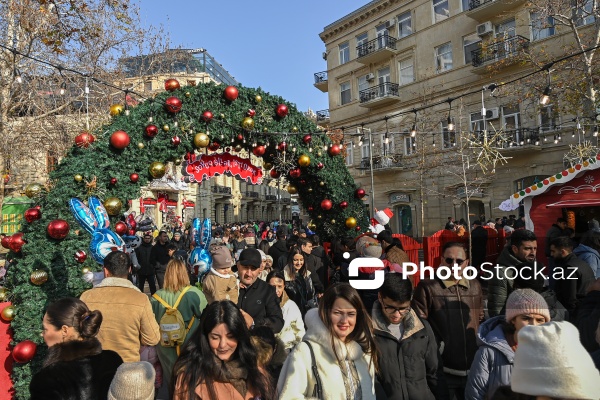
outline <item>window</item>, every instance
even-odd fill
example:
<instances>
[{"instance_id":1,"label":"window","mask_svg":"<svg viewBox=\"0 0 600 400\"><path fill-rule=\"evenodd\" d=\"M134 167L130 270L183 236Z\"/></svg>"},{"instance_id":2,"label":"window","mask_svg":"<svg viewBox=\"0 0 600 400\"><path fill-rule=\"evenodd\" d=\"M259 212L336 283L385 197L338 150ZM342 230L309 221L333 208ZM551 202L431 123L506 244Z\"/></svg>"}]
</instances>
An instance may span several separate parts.
<instances>
[{"instance_id":1,"label":"window","mask_svg":"<svg viewBox=\"0 0 600 400\"><path fill-rule=\"evenodd\" d=\"M378 50L389 46L389 32L385 25L381 25L381 26L376 27L377 41L377 48Z\"/></svg>"},{"instance_id":2,"label":"window","mask_svg":"<svg viewBox=\"0 0 600 400\"><path fill-rule=\"evenodd\" d=\"M471 64L473 59L472 51L479 49L481 44L481 38L476 34L473 34L463 37L463 41L464 57L465 65Z\"/></svg>"},{"instance_id":3,"label":"window","mask_svg":"<svg viewBox=\"0 0 600 400\"><path fill-rule=\"evenodd\" d=\"M448 0L433 0L433 13L434 17L433 22L436 23L443 20L448 18L449 16L449 11Z\"/></svg>"},{"instance_id":4,"label":"window","mask_svg":"<svg viewBox=\"0 0 600 400\"><path fill-rule=\"evenodd\" d=\"M361 148L361 157L364 161L364 159L368 159L370 156L370 142L368 139L364 139Z\"/></svg>"},{"instance_id":5,"label":"window","mask_svg":"<svg viewBox=\"0 0 600 400\"><path fill-rule=\"evenodd\" d=\"M347 82L340 84L341 106L347 104L351 102L351 87L350 82Z\"/></svg>"},{"instance_id":6,"label":"window","mask_svg":"<svg viewBox=\"0 0 600 400\"><path fill-rule=\"evenodd\" d=\"M436 66L436 72L441 72L446 71L452 69L452 47L450 42L445 44L444 44L435 48Z\"/></svg>"},{"instance_id":7,"label":"window","mask_svg":"<svg viewBox=\"0 0 600 400\"><path fill-rule=\"evenodd\" d=\"M531 27L531 34L532 41L539 40L549 37L555 34L555 27L553 18L549 16L544 18L537 13L530 13Z\"/></svg>"},{"instance_id":8,"label":"window","mask_svg":"<svg viewBox=\"0 0 600 400\"><path fill-rule=\"evenodd\" d=\"M145 82L144 83L144 90L147 91L152 91L152 86L153 88L152 81L147 81Z\"/></svg>"},{"instance_id":9,"label":"window","mask_svg":"<svg viewBox=\"0 0 600 400\"><path fill-rule=\"evenodd\" d=\"M409 135L404 138L404 146L405 154L408 155L414 154L416 150L416 138Z\"/></svg>"},{"instance_id":10,"label":"window","mask_svg":"<svg viewBox=\"0 0 600 400\"><path fill-rule=\"evenodd\" d=\"M344 147L346 150L346 159L345 157L346 166L352 166L354 163L353 157L354 155L354 147L352 142L350 141L351 142L346 142L344 143Z\"/></svg>"},{"instance_id":11,"label":"window","mask_svg":"<svg viewBox=\"0 0 600 400\"><path fill-rule=\"evenodd\" d=\"M507 131L516 130L520 128L520 113L519 106L518 105L514 106L510 106L502 107L502 125L504 130Z\"/></svg>"},{"instance_id":12,"label":"window","mask_svg":"<svg viewBox=\"0 0 600 400\"><path fill-rule=\"evenodd\" d=\"M415 80L414 73L413 59L407 59L399 62L399 85L404 85L412 83Z\"/></svg>"},{"instance_id":13,"label":"window","mask_svg":"<svg viewBox=\"0 0 600 400\"><path fill-rule=\"evenodd\" d=\"M595 17L593 8L594 2L593 0L584 0L582 1L580 0L576 2L572 1L573 7L577 7L574 11L575 14L574 19L576 26L580 26L590 24L595 22ZM578 3L583 3L577 8Z\"/></svg>"},{"instance_id":14,"label":"window","mask_svg":"<svg viewBox=\"0 0 600 400\"><path fill-rule=\"evenodd\" d=\"M357 45L357 57L364 55L365 52L363 50L362 53L359 49L368 42L368 34L366 33L362 33L364 34L359 35L356 37Z\"/></svg>"},{"instance_id":15,"label":"window","mask_svg":"<svg viewBox=\"0 0 600 400\"><path fill-rule=\"evenodd\" d=\"M339 59L340 65L346 63L350 61L350 51L349 44L350 43L346 42L340 45L339 46Z\"/></svg>"},{"instance_id":16,"label":"window","mask_svg":"<svg viewBox=\"0 0 600 400\"><path fill-rule=\"evenodd\" d=\"M472 133L473 132L482 132L484 129L484 124L483 117L480 111L476 113L471 113L470 115L470 119L471 123L470 124Z\"/></svg>"},{"instance_id":17,"label":"window","mask_svg":"<svg viewBox=\"0 0 600 400\"><path fill-rule=\"evenodd\" d=\"M441 123L441 127L443 139L442 147L445 149L450 148L456 146L456 132L455 130L449 131L447 121L442 121Z\"/></svg>"},{"instance_id":18,"label":"window","mask_svg":"<svg viewBox=\"0 0 600 400\"><path fill-rule=\"evenodd\" d=\"M462 10L463 12L466 11L470 10L470 1L472 0L461 0Z\"/></svg>"},{"instance_id":19,"label":"window","mask_svg":"<svg viewBox=\"0 0 600 400\"><path fill-rule=\"evenodd\" d=\"M393 135L389 134L388 133L387 142L386 144L386 136L385 134L381 134L380 143L381 141L381 154L386 155L390 155L394 154L395 149L394 146L394 140Z\"/></svg>"},{"instance_id":20,"label":"window","mask_svg":"<svg viewBox=\"0 0 600 400\"><path fill-rule=\"evenodd\" d=\"M540 108L540 123L541 131L544 132L555 130L559 127L560 123L558 114L552 105L548 105L548 106Z\"/></svg>"},{"instance_id":21,"label":"window","mask_svg":"<svg viewBox=\"0 0 600 400\"><path fill-rule=\"evenodd\" d=\"M368 89L369 87L369 82L367 81L367 77L368 76L364 75L358 78L358 89L359 93L364 90Z\"/></svg>"},{"instance_id":22,"label":"window","mask_svg":"<svg viewBox=\"0 0 600 400\"><path fill-rule=\"evenodd\" d=\"M410 11L405 13L398 16L398 39L408 36L413 33L412 26L412 16Z\"/></svg>"}]
</instances>

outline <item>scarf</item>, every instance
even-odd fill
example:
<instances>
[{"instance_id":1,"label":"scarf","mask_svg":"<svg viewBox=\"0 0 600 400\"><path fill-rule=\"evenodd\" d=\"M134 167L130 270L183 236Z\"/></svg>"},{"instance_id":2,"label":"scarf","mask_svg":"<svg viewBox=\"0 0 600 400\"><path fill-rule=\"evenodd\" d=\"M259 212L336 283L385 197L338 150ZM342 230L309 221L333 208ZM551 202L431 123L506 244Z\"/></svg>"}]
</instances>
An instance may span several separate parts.
<instances>
[{"instance_id":1,"label":"scarf","mask_svg":"<svg viewBox=\"0 0 600 400\"><path fill-rule=\"evenodd\" d=\"M362 391L359 379L358 374L354 361L347 359L340 363L339 364L343 378L343 382L346 394L346 400L362 400Z\"/></svg>"},{"instance_id":2,"label":"scarf","mask_svg":"<svg viewBox=\"0 0 600 400\"><path fill-rule=\"evenodd\" d=\"M248 388L246 383L248 374L246 367L241 362L239 359L227 361L222 361L218 357L216 361L222 366L215 379L216 381L230 384L244 397L246 396Z\"/></svg>"}]
</instances>

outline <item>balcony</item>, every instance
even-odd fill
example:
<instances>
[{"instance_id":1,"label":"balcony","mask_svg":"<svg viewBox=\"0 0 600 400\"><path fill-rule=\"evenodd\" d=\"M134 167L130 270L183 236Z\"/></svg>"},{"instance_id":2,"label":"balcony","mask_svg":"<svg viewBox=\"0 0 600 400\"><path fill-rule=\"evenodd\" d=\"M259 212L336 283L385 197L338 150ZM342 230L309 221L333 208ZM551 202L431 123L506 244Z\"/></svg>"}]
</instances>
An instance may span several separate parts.
<instances>
[{"instance_id":1,"label":"balcony","mask_svg":"<svg viewBox=\"0 0 600 400\"><path fill-rule=\"evenodd\" d=\"M538 129L524 128L502 131L491 144L498 149L505 151L541 150L541 141ZM483 140L483 131L478 131L473 133L478 140ZM497 134L494 132L488 132L488 138L492 139Z\"/></svg>"},{"instance_id":2,"label":"balcony","mask_svg":"<svg viewBox=\"0 0 600 400\"><path fill-rule=\"evenodd\" d=\"M472 51L472 64L476 69L472 72L479 73L485 73L486 69L482 68L501 61L507 66L516 63L520 60L518 56L527 50L530 42L527 38L518 35L504 40L493 40L493 41L480 44L480 48Z\"/></svg>"},{"instance_id":3,"label":"balcony","mask_svg":"<svg viewBox=\"0 0 600 400\"><path fill-rule=\"evenodd\" d=\"M317 124L322 123L329 123L330 119L329 109L325 109L327 110L321 110L316 112L316 120Z\"/></svg>"},{"instance_id":4,"label":"balcony","mask_svg":"<svg viewBox=\"0 0 600 400\"><path fill-rule=\"evenodd\" d=\"M525 2L525 0L470 0L469 5L469 9L466 13L467 16L479 22L484 22L496 17L516 8Z\"/></svg>"},{"instance_id":5,"label":"balcony","mask_svg":"<svg viewBox=\"0 0 600 400\"><path fill-rule=\"evenodd\" d=\"M396 52L396 45L397 39L388 35L382 35L377 38L357 46L357 55L358 53L357 61L364 64L376 63L390 59Z\"/></svg>"},{"instance_id":6,"label":"balcony","mask_svg":"<svg viewBox=\"0 0 600 400\"><path fill-rule=\"evenodd\" d=\"M226 187L215 185L211 187L211 192L214 194L219 195L216 197L230 197L231 195L231 189L230 187Z\"/></svg>"},{"instance_id":7,"label":"balcony","mask_svg":"<svg viewBox=\"0 0 600 400\"><path fill-rule=\"evenodd\" d=\"M290 204L291 202L291 198L282 198L282 203L286 204Z\"/></svg>"},{"instance_id":8,"label":"balcony","mask_svg":"<svg viewBox=\"0 0 600 400\"><path fill-rule=\"evenodd\" d=\"M315 83L314 84L315 87L323 92L328 92L328 76L327 71L323 71L314 74Z\"/></svg>"},{"instance_id":9,"label":"balcony","mask_svg":"<svg viewBox=\"0 0 600 400\"><path fill-rule=\"evenodd\" d=\"M271 202L273 202L277 200L277 196L275 195L266 195L265 197L266 201Z\"/></svg>"},{"instance_id":10,"label":"balcony","mask_svg":"<svg viewBox=\"0 0 600 400\"><path fill-rule=\"evenodd\" d=\"M394 170L404 168L404 165L402 161L402 154L392 154L385 156L379 156L373 155L373 172L381 171ZM360 165L356 169L363 170L370 170L370 161L368 157L366 157L361 159Z\"/></svg>"},{"instance_id":11,"label":"balcony","mask_svg":"<svg viewBox=\"0 0 600 400\"><path fill-rule=\"evenodd\" d=\"M399 102L400 101L399 90L399 85L396 83L386 82L359 92L360 107L374 108Z\"/></svg>"}]
</instances>

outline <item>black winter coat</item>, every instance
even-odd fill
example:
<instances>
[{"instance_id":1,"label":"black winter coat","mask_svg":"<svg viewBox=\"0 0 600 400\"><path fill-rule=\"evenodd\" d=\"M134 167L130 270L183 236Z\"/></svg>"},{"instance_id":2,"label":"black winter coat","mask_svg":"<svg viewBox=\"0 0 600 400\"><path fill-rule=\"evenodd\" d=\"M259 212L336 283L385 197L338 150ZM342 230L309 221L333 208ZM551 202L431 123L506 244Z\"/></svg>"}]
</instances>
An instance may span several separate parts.
<instances>
[{"instance_id":1,"label":"black winter coat","mask_svg":"<svg viewBox=\"0 0 600 400\"><path fill-rule=\"evenodd\" d=\"M594 290L588 293L581 303L577 317L577 321L576 325L579 330L581 342L587 351L591 353L600 351L600 345L596 340L596 330L599 325L600 319L600 291Z\"/></svg>"},{"instance_id":2,"label":"black winter coat","mask_svg":"<svg viewBox=\"0 0 600 400\"><path fill-rule=\"evenodd\" d=\"M372 314L374 325L375 340L381 355L379 361L380 372L379 382L388 400L435 400L438 389L437 371L439 363L438 348L433 330L427 321L418 317L412 309L404 319L404 333L401 340L396 339L387 328L388 324L384 317L380 303L376 301L373 307Z\"/></svg>"},{"instance_id":3,"label":"black winter coat","mask_svg":"<svg viewBox=\"0 0 600 400\"><path fill-rule=\"evenodd\" d=\"M49 348L44 366L33 378L30 383L30 400L106 400L109 388L117 369L123 362L121 358L116 352L102 349L100 342L96 338L79 341L75 340L57 344Z\"/></svg>"},{"instance_id":4,"label":"black winter coat","mask_svg":"<svg viewBox=\"0 0 600 400\"><path fill-rule=\"evenodd\" d=\"M562 259L555 259L555 270L552 272L554 277L560 276L560 270L563 270L562 279L556 279L555 286L555 290L558 300L565 306L569 313L570 319L575 322L578 306L586 295L587 288L595 279L593 271L589 265L584 261L578 258L575 254L571 253L566 257Z\"/></svg>"},{"instance_id":5,"label":"black winter coat","mask_svg":"<svg viewBox=\"0 0 600 400\"><path fill-rule=\"evenodd\" d=\"M139 275L155 275L155 269L151 255L152 249L153 247L151 243L142 243L139 247L135 249L136 256L139 264L141 268L137 271Z\"/></svg>"},{"instance_id":6,"label":"black winter coat","mask_svg":"<svg viewBox=\"0 0 600 400\"><path fill-rule=\"evenodd\" d=\"M279 259L282 255L287 254L286 240L277 240L270 248L268 252L268 256L269 254L273 259L274 263L277 263Z\"/></svg>"},{"instance_id":7,"label":"black winter coat","mask_svg":"<svg viewBox=\"0 0 600 400\"><path fill-rule=\"evenodd\" d=\"M284 323L282 311L276 293L275 288L258 278L249 288L239 288L238 307L248 313L254 320L255 326L260 326L264 325L270 327L274 333L279 333L283 327Z\"/></svg>"}]
</instances>

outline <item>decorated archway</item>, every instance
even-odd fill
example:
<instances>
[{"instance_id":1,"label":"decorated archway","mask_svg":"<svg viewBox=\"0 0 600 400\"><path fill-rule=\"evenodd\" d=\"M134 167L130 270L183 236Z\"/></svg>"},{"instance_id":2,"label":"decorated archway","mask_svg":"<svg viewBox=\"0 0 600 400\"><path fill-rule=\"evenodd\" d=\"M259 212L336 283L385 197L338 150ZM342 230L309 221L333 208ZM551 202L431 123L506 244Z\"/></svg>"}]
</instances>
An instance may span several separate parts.
<instances>
[{"instance_id":1,"label":"decorated archway","mask_svg":"<svg viewBox=\"0 0 600 400\"><path fill-rule=\"evenodd\" d=\"M221 163L228 160L229 164L218 164L219 173L230 173L256 184L263 172L274 178L281 176L288 180L290 193L297 192L314 225L314 229L326 240L348 235L355 236L368 229L368 219L361 198L365 192L356 186L345 165L343 150L289 102L258 89L220 86L212 83L181 87L176 80L168 80L165 85L166 91L128 111L111 106L112 122L94 132L79 134L68 154L51 174L47 185L30 184L25 191L36 206L27 211L22 237L14 237L11 246L15 253L15 261L10 268L6 297L13 302L14 316L10 316L16 346L12 355L21 362L15 364L12 375L17 399L28 399L28 381L40 366L45 352L40 345L31 360L32 342L41 345L42 317L47 303L66 296L78 296L91 285L82 278L84 270L99 271L100 267L92 257L82 257L81 253L89 248L91 236L74 218L69 208L70 199L77 198L86 203L91 196L97 196L107 209L112 231L125 210L130 199L140 198L141 188L164 173L166 162L179 163L196 182L201 175L193 173L206 167L209 161ZM243 149L263 159L263 165L248 165L239 156Z\"/></svg>"}]
</instances>

